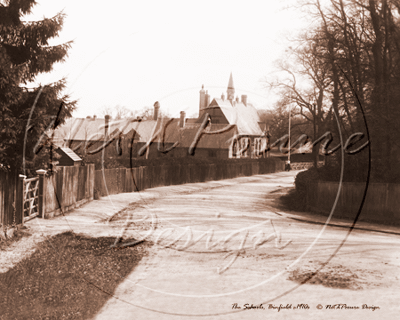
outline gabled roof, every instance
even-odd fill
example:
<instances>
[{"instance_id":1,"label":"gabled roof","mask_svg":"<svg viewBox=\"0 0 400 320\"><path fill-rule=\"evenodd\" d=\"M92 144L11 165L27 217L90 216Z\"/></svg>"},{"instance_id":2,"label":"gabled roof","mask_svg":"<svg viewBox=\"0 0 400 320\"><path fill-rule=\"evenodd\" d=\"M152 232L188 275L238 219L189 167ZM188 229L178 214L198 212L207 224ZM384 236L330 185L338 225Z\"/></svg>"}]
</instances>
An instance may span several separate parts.
<instances>
[{"instance_id":1,"label":"gabled roof","mask_svg":"<svg viewBox=\"0 0 400 320\"><path fill-rule=\"evenodd\" d=\"M233 124L237 126L238 132L241 135L262 135L263 133L259 125L260 119L257 110L250 104L245 105L241 102L231 101L227 100L223 100L219 98L214 98L208 107L204 109L205 113L209 109L219 107L230 124Z\"/></svg>"}]
</instances>

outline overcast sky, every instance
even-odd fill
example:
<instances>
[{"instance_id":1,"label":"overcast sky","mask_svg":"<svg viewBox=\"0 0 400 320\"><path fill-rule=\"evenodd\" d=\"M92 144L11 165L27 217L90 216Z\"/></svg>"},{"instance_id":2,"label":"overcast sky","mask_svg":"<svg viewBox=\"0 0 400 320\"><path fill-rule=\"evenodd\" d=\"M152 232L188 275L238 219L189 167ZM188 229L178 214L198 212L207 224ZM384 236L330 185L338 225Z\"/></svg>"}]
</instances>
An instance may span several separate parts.
<instances>
[{"instance_id":1,"label":"overcast sky","mask_svg":"<svg viewBox=\"0 0 400 320\"><path fill-rule=\"evenodd\" d=\"M74 116L79 117L96 114L100 115L100 108L121 105L131 110L138 110L159 100L162 109L177 118L180 110L185 110L189 116L198 112L199 92L203 83L212 97L220 97L225 90L232 71L237 95L247 94L249 101L259 108L270 108L274 99L263 87L262 79L274 70L273 64L282 54L287 46L287 36L296 32L306 24L295 10L283 10L284 6L294 2L269 0L257 1L148 1L116 0L111 2L88 0L37 0L38 4L29 19L40 19L44 16L50 17L63 10L67 16L61 36L53 41L54 45L73 39L74 43L65 63L56 65L52 73L38 77L38 81L43 85L66 76L68 83L66 92L79 101Z\"/></svg>"}]
</instances>

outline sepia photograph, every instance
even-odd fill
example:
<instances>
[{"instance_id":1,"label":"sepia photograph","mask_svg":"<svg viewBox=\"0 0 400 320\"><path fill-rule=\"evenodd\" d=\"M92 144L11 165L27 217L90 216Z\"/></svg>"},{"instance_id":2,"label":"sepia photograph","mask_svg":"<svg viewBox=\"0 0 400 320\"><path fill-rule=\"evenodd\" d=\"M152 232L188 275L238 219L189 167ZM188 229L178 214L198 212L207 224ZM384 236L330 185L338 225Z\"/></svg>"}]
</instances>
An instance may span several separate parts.
<instances>
[{"instance_id":1,"label":"sepia photograph","mask_svg":"<svg viewBox=\"0 0 400 320\"><path fill-rule=\"evenodd\" d=\"M400 0L251 0L247 1L119 0L112 2L85 0L0 0L0 319L119 319L123 320L178 319L232 320L285 319L398 319L400 309Z\"/></svg>"}]
</instances>

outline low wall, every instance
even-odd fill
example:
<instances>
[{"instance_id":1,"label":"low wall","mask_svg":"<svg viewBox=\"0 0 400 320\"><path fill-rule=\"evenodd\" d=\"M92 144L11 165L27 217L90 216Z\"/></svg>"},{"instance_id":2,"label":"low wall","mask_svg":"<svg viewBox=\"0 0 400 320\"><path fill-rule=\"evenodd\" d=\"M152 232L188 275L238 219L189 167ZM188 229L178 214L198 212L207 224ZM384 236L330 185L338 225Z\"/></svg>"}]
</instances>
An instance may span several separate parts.
<instances>
[{"instance_id":1,"label":"low wall","mask_svg":"<svg viewBox=\"0 0 400 320\"><path fill-rule=\"evenodd\" d=\"M358 220L364 221L379 222L387 224L400 224L400 184L378 183L369 183L367 192L362 210ZM343 183L334 214L334 217L355 219L362 202L366 183L354 183L347 182ZM309 209L326 214L329 214L334 203L339 187L339 182L326 182L321 181L311 184L307 188L307 204Z\"/></svg>"},{"instance_id":2,"label":"low wall","mask_svg":"<svg viewBox=\"0 0 400 320\"><path fill-rule=\"evenodd\" d=\"M183 184L235 178L237 177L271 173L284 170L284 162L278 159L270 158L265 159L235 162L230 163L190 165L172 165L137 167L129 169L124 168L99 170L95 172L95 197L99 197L124 192L129 192L140 191L145 189L163 186Z\"/></svg>"},{"instance_id":3,"label":"low wall","mask_svg":"<svg viewBox=\"0 0 400 320\"><path fill-rule=\"evenodd\" d=\"M294 170L303 170L308 169L314 166L313 162L291 162L291 169ZM322 167L324 165L324 161L319 161L317 165L319 166L317 167Z\"/></svg>"}]
</instances>

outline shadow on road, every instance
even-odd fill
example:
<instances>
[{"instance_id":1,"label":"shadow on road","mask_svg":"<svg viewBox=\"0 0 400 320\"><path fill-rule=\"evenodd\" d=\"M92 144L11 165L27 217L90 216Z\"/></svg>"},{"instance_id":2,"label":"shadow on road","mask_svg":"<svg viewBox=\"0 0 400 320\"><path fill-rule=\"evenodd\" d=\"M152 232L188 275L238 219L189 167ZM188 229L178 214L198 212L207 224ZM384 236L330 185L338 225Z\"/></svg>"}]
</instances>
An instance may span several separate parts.
<instances>
[{"instance_id":1,"label":"shadow on road","mask_svg":"<svg viewBox=\"0 0 400 320\"><path fill-rule=\"evenodd\" d=\"M147 251L149 244L143 243L134 247L122 249L110 248L116 239L106 237L94 238L77 235L71 232L66 232L55 236L39 244L37 250L28 258L22 261L5 273L0 273L0 292L2 292L2 298L0 303L1 319L86 319L94 317L104 305L113 295L117 287L124 279L138 264Z\"/></svg>"}]
</instances>

